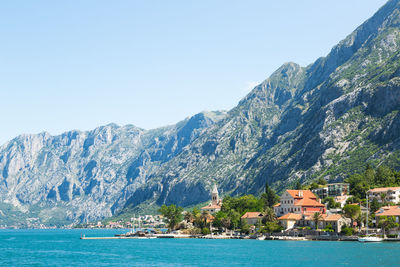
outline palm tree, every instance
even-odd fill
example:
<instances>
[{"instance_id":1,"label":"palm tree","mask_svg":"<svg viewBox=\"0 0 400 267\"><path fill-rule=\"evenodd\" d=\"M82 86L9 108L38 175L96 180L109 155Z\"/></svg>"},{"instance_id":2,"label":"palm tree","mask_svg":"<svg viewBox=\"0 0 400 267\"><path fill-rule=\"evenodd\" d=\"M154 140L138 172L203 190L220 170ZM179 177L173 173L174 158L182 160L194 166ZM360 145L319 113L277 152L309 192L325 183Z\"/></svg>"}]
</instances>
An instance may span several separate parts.
<instances>
[{"instance_id":1,"label":"palm tree","mask_svg":"<svg viewBox=\"0 0 400 267\"><path fill-rule=\"evenodd\" d=\"M202 222L202 227L200 228L206 227L207 223L207 219L209 218L209 212L205 210L201 213L200 217Z\"/></svg>"},{"instance_id":2,"label":"palm tree","mask_svg":"<svg viewBox=\"0 0 400 267\"><path fill-rule=\"evenodd\" d=\"M366 222L366 214L362 213L361 212L355 220L356 221L358 226L359 226L359 230L361 230L361 228L362 224Z\"/></svg>"},{"instance_id":3,"label":"palm tree","mask_svg":"<svg viewBox=\"0 0 400 267\"><path fill-rule=\"evenodd\" d=\"M315 223L315 227L317 231L318 229L318 225L319 221L323 220L322 219L322 214L319 212L315 212L313 215L313 220Z\"/></svg>"},{"instance_id":4,"label":"palm tree","mask_svg":"<svg viewBox=\"0 0 400 267\"><path fill-rule=\"evenodd\" d=\"M187 211L184 216L184 219L188 222L193 222L194 218L194 217L193 213L192 213L188 211Z\"/></svg>"},{"instance_id":5,"label":"palm tree","mask_svg":"<svg viewBox=\"0 0 400 267\"><path fill-rule=\"evenodd\" d=\"M269 207L267 207L264 212L263 223L269 222L273 222L277 220L277 218L273 209Z\"/></svg>"},{"instance_id":6,"label":"palm tree","mask_svg":"<svg viewBox=\"0 0 400 267\"><path fill-rule=\"evenodd\" d=\"M229 217L224 217L221 221L222 226L225 228L225 232L231 225L231 221Z\"/></svg>"},{"instance_id":7,"label":"palm tree","mask_svg":"<svg viewBox=\"0 0 400 267\"><path fill-rule=\"evenodd\" d=\"M383 232L384 237L385 235L385 230L389 230L398 227L399 225L396 221L394 216L381 216L379 219L379 226L382 228Z\"/></svg>"}]
</instances>

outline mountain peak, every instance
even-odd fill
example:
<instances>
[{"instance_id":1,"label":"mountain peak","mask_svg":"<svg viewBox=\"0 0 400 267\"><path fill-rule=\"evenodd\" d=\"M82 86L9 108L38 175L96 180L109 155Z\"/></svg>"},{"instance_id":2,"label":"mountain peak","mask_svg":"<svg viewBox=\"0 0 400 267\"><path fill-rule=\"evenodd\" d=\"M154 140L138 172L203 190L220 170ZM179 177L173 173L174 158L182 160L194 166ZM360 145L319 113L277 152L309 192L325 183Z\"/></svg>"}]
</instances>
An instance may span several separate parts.
<instances>
[{"instance_id":1,"label":"mountain peak","mask_svg":"<svg viewBox=\"0 0 400 267\"><path fill-rule=\"evenodd\" d=\"M310 90L328 78L330 74L336 70L336 68L348 61L357 51L365 45L365 43L375 38L379 33L387 28L400 25L399 9L400 5L400 0L390 0L382 7L369 19L362 24L354 31L332 48L330 52L326 57L322 57L307 67L307 74L309 78L305 86L305 90Z\"/></svg>"}]
</instances>

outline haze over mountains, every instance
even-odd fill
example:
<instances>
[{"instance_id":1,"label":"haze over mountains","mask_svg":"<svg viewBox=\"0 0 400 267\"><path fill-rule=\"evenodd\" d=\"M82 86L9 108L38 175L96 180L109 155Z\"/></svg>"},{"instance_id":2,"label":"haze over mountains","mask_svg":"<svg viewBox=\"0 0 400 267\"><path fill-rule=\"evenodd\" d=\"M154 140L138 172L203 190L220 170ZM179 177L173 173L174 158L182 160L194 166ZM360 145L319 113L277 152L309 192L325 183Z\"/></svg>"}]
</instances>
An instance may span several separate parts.
<instances>
[{"instance_id":1,"label":"haze over mountains","mask_svg":"<svg viewBox=\"0 0 400 267\"><path fill-rule=\"evenodd\" d=\"M215 182L225 194L260 193L266 181L279 190L298 181L304 182L320 177L330 181L340 181L351 174L363 170L367 162L376 165L384 163L395 168L400 167L400 0L391 0L372 17L332 49L328 55L305 67L292 63L285 63L267 79L255 88L233 109L228 112L203 112L171 126L147 131L130 125L121 127L113 124L100 127L88 132L71 131L58 136L51 136L47 133L19 136L0 147L0 208L1 212L0 223L25 218L48 223L78 222L105 218L126 207L153 206L172 203L184 206L200 203L209 200L211 186Z\"/></svg>"}]
</instances>

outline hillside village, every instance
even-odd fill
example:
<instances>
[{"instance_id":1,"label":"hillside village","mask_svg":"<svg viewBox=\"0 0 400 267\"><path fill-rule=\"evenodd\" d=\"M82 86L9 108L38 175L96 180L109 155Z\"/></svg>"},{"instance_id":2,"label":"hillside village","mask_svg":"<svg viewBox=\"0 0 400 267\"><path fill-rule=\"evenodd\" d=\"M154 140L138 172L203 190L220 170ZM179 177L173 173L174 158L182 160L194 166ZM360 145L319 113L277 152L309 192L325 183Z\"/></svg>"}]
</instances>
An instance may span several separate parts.
<instances>
[{"instance_id":1,"label":"hillside village","mask_svg":"<svg viewBox=\"0 0 400 267\"><path fill-rule=\"evenodd\" d=\"M267 184L264 192L259 198L249 195L238 197L225 196L222 200L219 196L217 186L213 186L210 203L199 209L195 208L191 211L185 211L181 208L174 205L168 207L164 205L160 210L163 214L170 231L188 234L242 235L255 236L279 236L296 237L307 236L317 238L346 236L365 235L368 212L368 222L369 232L391 238L398 238L400 217L400 187L395 186L379 187L373 187L375 183L371 183L371 189L367 189L364 193L368 200L368 206L365 198L360 199L360 184L363 183L361 177L366 177L373 171L377 180L386 167L379 168L376 172L368 166L364 174L359 177L355 175L351 177L343 183L334 183L328 184L322 178L307 185L297 184L295 189L286 189L279 198ZM395 179L399 173L393 172Z\"/></svg>"},{"instance_id":2,"label":"hillside village","mask_svg":"<svg viewBox=\"0 0 400 267\"><path fill-rule=\"evenodd\" d=\"M148 215L134 216L127 221L119 220L93 223L83 226L90 228L107 228L111 229L122 228L146 228L157 229L168 228L168 232L177 234L227 236L245 236L249 237L270 236L327 238L334 239L340 236L347 236L364 235L366 230L367 214L370 233L395 238L399 236L400 210L400 186L391 186L377 187L381 185L397 185L399 178L399 173L383 166L375 170L368 166L363 174L355 174L342 183L328 183L321 178L306 185L296 183L293 189L287 189L279 196L266 184L263 194L258 197L251 195L246 195L238 197L226 196L221 198L216 184L212 186L210 203L202 207L185 210L177 205L161 206L159 215ZM366 179L370 179L370 184L365 188ZM386 184L379 183L384 180Z\"/></svg>"}]
</instances>

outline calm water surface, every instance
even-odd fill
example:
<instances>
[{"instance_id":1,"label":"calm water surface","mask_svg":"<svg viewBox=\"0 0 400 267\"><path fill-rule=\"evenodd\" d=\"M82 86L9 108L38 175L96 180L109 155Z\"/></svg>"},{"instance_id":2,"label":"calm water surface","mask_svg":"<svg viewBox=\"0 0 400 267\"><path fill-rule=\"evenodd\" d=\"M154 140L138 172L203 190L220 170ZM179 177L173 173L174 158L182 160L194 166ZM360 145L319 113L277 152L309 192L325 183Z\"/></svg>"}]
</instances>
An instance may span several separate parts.
<instances>
[{"instance_id":1,"label":"calm water surface","mask_svg":"<svg viewBox=\"0 0 400 267\"><path fill-rule=\"evenodd\" d=\"M122 231L102 230L0 230L0 266L7 266L225 266L366 266L400 266L400 243L376 243L364 244L356 242L291 241L226 240L187 239L109 240L79 240L81 232L87 236L111 236Z\"/></svg>"}]
</instances>

